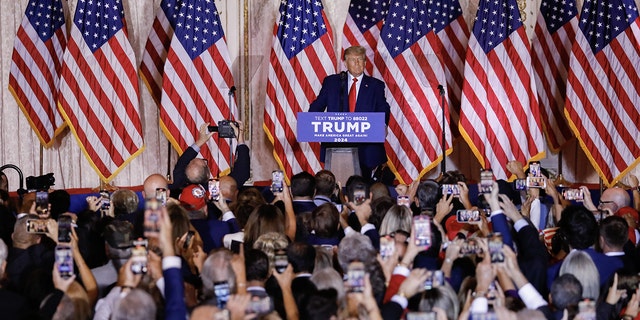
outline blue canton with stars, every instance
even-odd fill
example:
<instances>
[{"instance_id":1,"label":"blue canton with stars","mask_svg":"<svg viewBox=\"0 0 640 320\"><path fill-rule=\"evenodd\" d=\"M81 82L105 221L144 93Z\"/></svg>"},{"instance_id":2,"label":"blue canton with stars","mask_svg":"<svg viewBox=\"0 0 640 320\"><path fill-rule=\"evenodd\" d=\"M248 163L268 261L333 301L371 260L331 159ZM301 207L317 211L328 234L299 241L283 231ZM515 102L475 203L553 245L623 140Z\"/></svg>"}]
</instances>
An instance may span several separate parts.
<instances>
[{"instance_id":1,"label":"blue canton with stars","mask_svg":"<svg viewBox=\"0 0 640 320\"><path fill-rule=\"evenodd\" d=\"M282 0L279 10L281 16L278 24L277 37L288 59L291 59L322 36L327 32L326 26L322 14L323 7L321 0Z\"/></svg>"},{"instance_id":2,"label":"blue canton with stars","mask_svg":"<svg viewBox=\"0 0 640 320\"><path fill-rule=\"evenodd\" d=\"M350 4L349 11L350 16L351 16L361 33L368 31L371 27L379 22L379 21L384 19L388 11L389 5L389 0L352 0Z\"/></svg>"},{"instance_id":3,"label":"blue canton with stars","mask_svg":"<svg viewBox=\"0 0 640 320\"><path fill-rule=\"evenodd\" d=\"M577 9L575 0L543 0L540 9L542 16L545 21L547 29L551 35L554 33L571 19L577 15Z\"/></svg>"},{"instance_id":4,"label":"blue canton with stars","mask_svg":"<svg viewBox=\"0 0 640 320\"><path fill-rule=\"evenodd\" d=\"M397 0L392 2L380 36L390 54L394 58L410 47L417 41L423 37L432 30L432 26L429 22L427 13L428 7L426 0Z\"/></svg>"},{"instance_id":5,"label":"blue canton with stars","mask_svg":"<svg viewBox=\"0 0 640 320\"><path fill-rule=\"evenodd\" d=\"M604 48L631 24L638 16L637 8L633 0L611 0L607 1L597 0L585 0L580 17L579 27L588 41L593 52L597 53Z\"/></svg>"},{"instance_id":6,"label":"blue canton with stars","mask_svg":"<svg viewBox=\"0 0 640 320\"><path fill-rule=\"evenodd\" d=\"M435 33L439 32L460 16L462 15L462 10L460 4L458 0L429 0L429 6L428 13L429 17L433 22L433 28Z\"/></svg>"},{"instance_id":7,"label":"blue canton with stars","mask_svg":"<svg viewBox=\"0 0 640 320\"><path fill-rule=\"evenodd\" d=\"M61 0L48 1L51 3L46 4L41 1L34 0L30 0L26 12L26 16L37 33L40 39L44 42L48 41L54 34L56 30L60 28L65 22Z\"/></svg>"},{"instance_id":8,"label":"blue canton with stars","mask_svg":"<svg viewBox=\"0 0 640 320\"><path fill-rule=\"evenodd\" d=\"M161 9L163 10L166 17L172 28L175 30L177 18L178 18L178 12L183 2L182 0L163 0L160 5Z\"/></svg>"},{"instance_id":9,"label":"blue canton with stars","mask_svg":"<svg viewBox=\"0 0 640 320\"><path fill-rule=\"evenodd\" d=\"M105 43L116 33L123 28L123 21L124 13L122 4L120 0L79 0L74 18L74 23L80 31L86 43L93 52L99 49Z\"/></svg>"},{"instance_id":10,"label":"blue canton with stars","mask_svg":"<svg viewBox=\"0 0 640 320\"><path fill-rule=\"evenodd\" d=\"M199 56L224 36L218 12L213 0L198 0L187 3L183 1L180 5L180 9L177 14L177 20L175 20L175 35L192 60Z\"/></svg>"},{"instance_id":11,"label":"blue canton with stars","mask_svg":"<svg viewBox=\"0 0 640 320\"><path fill-rule=\"evenodd\" d=\"M474 35L485 53L490 52L494 48L501 43L513 32L522 26L522 22L516 0L481 0L479 4L476 20L474 24L473 31Z\"/></svg>"}]
</instances>

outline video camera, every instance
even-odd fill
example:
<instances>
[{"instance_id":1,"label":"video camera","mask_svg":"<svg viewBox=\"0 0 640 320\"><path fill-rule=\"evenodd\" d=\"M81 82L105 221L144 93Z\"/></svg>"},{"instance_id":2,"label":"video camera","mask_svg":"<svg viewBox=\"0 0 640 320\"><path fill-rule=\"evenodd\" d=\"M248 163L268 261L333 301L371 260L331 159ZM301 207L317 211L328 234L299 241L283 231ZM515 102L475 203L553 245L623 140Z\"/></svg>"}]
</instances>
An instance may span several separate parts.
<instances>
[{"instance_id":1,"label":"video camera","mask_svg":"<svg viewBox=\"0 0 640 320\"><path fill-rule=\"evenodd\" d=\"M238 122L231 120L220 120L222 121L218 121L218 126L208 126L208 131L211 132L218 132L219 137L222 138L235 138L235 132L231 124L238 126Z\"/></svg>"},{"instance_id":2,"label":"video camera","mask_svg":"<svg viewBox=\"0 0 640 320\"><path fill-rule=\"evenodd\" d=\"M53 173L49 173L44 175L38 176L37 177L31 176L27 177L26 180L27 190L48 190L51 186L55 184L55 179Z\"/></svg>"}]
</instances>

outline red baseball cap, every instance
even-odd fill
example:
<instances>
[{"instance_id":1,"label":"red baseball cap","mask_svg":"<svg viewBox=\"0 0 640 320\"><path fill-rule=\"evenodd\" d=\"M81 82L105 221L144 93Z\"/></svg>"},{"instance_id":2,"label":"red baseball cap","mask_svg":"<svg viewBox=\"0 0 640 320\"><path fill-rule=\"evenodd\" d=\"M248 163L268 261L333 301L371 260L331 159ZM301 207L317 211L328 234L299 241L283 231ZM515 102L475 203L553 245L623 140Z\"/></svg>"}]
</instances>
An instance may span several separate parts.
<instances>
[{"instance_id":1,"label":"red baseball cap","mask_svg":"<svg viewBox=\"0 0 640 320\"><path fill-rule=\"evenodd\" d=\"M182 206L191 211L198 210L206 206L206 200L208 197L208 192L201 186L197 184L192 184L185 187L179 197Z\"/></svg>"}]
</instances>

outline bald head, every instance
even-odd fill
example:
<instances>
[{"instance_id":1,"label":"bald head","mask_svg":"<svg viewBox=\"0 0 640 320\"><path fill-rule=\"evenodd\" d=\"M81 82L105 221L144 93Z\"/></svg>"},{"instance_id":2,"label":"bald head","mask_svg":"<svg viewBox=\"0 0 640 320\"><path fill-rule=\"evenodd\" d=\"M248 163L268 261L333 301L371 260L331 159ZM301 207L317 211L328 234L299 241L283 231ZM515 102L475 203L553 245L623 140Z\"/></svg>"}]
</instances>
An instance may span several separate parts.
<instances>
[{"instance_id":1,"label":"bald head","mask_svg":"<svg viewBox=\"0 0 640 320\"><path fill-rule=\"evenodd\" d=\"M617 206L612 210L613 213L617 212L620 208L629 206L631 201L629 195L626 190L621 188L615 187L611 188L605 190L602 194L600 200L601 203L612 202Z\"/></svg>"},{"instance_id":2,"label":"bald head","mask_svg":"<svg viewBox=\"0 0 640 320\"><path fill-rule=\"evenodd\" d=\"M153 174L145 179L143 187L143 194L144 198L155 196L156 189L161 188L168 189L168 183L166 179L163 175L159 174Z\"/></svg>"},{"instance_id":3,"label":"bald head","mask_svg":"<svg viewBox=\"0 0 640 320\"><path fill-rule=\"evenodd\" d=\"M237 197L238 192L238 188L236 180L232 177L227 175L228 176L224 176L220 177L220 191L223 197L228 200L235 201Z\"/></svg>"}]
</instances>

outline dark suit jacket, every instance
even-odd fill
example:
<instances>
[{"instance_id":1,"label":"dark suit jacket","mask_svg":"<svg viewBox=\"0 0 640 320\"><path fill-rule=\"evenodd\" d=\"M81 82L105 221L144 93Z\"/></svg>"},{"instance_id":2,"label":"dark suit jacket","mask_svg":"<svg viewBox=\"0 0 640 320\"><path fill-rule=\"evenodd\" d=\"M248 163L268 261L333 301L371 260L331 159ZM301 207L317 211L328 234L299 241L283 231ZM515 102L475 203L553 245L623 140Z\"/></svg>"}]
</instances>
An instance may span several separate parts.
<instances>
[{"instance_id":1,"label":"dark suit jacket","mask_svg":"<svg viewBox=\"0 0 640 320\"><path fill-rule=\"evenodd\" d=\"M166 303L165 314L165 319L184 320L188 313L184 300L184 287L180 269L176 268L170 268L163 271L163 276L165 280L165 295L164 295Z\"/></svg>"},{"instance_id":2,"label":"dark suit jacket","mask_svg":"<svg viewBox=\"0 0 640 320\"><path fill-rule=\"evenodd\" d=\"M229 175L234 178L239 186L241 186L249 179L250 173L250 160L249 149L246 144L237 145L236 152L236 156L234 166ZM173 183L169 188L173 190L176 189L181 189L187 186L188 182L187 181L185 170L190 161L197 157L198 153L190 145L179 158L177 161L173 171Z\"/></svg>"},{"instance_id":3,"label":"dark suit jacket","mask_svg":"<svg viewBox=\"0 0 640 320\"><path fill-rule=\"evenodd\" d=\"M349 85L346 83L349 76L345 76L342 80L340 74L335 74L325 78L320 92L315 100L310 105L308 112L324 112L325 110L331 112L349 112L348 101L348 95ZM366 75L363 75L357 97L355 112L385 112L385 123L388 123L390 115L390 107L385 98L385 85L382 81ZM386 155L384 147L384 143L357 143L360 162L371 168L373 168L387 161ZM322 148L321 157L321 161L324 161L324 148Z\"/></svg>"},{"instance_id":4,"label":"dark suit jacket","mask_svg":"<svg viewBox=\"0 0 640 320\"><path fill-rule=\"evenodd\" d=\"M317 291L317 287L315 285L310 279L310 277L305 276L301 276L293 279L291 285L292 292L297 305L300 311L307 302L307 297L314 292Z\"/></svg>"}]
</instances>

